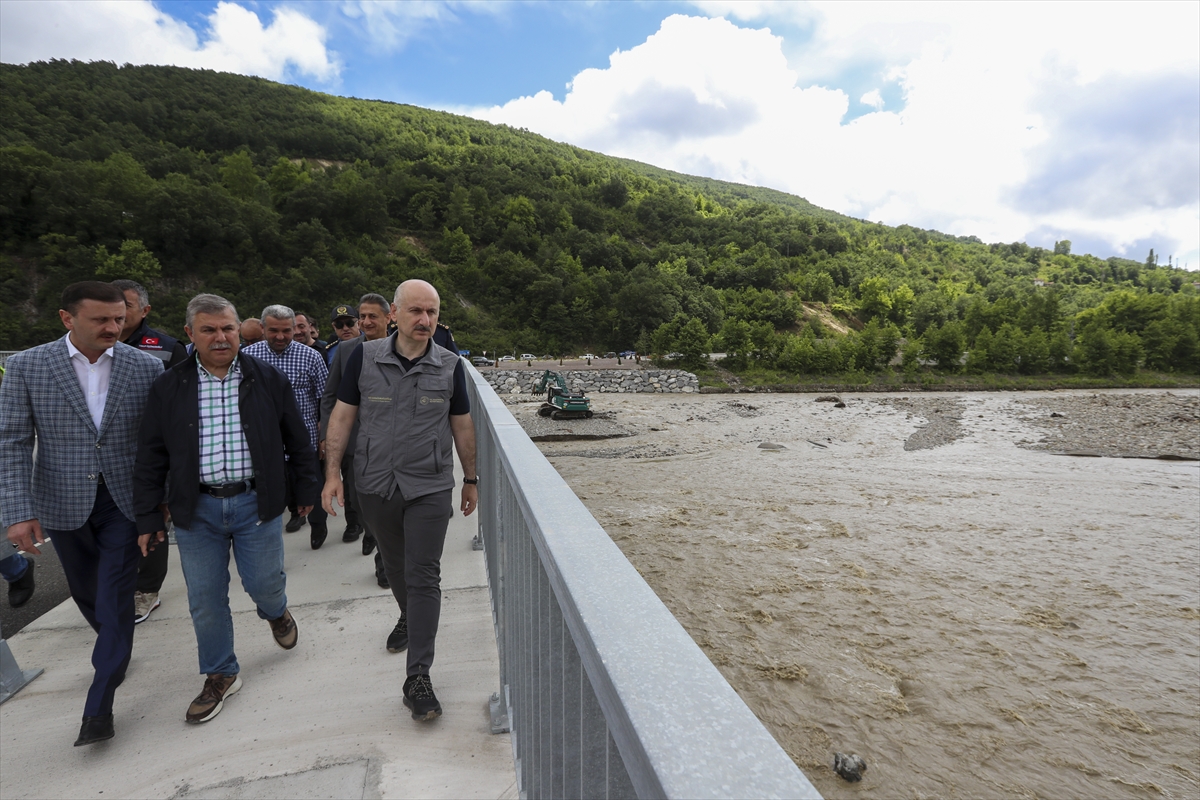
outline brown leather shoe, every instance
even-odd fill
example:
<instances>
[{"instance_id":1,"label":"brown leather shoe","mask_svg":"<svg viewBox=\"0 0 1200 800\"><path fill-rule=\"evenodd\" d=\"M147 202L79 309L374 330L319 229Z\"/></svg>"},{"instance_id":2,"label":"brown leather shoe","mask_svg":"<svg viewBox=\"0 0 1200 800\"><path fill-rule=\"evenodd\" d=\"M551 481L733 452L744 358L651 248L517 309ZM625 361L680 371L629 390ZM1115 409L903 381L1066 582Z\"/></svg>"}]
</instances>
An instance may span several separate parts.
<instances>
[{"instance_id":1,"label":"brown leather shoe","mask_svg":"<svg viewBox=\"0 0 1200 800\"><path fill-rule=\"evenodd\" d=\"M191 703L185 717L185 721L190 724L197 724L205 722L216 716L221 710L224 700L241 688L242 683L239 675L215 674L210 674L207 678L202 691Z\"/></svg>"},{"instance_id":2,"label":"brown leather shoe","mask_svg":"<svg viewBox=\"0 0 1200 800\"><path fill-rule=\"evenodd\" d=\"M286 608L280 617L269 622L276 642L285 650L294 648L298 640L298 632L296 624L290 612Z\"/></svg>"}]
</instances>

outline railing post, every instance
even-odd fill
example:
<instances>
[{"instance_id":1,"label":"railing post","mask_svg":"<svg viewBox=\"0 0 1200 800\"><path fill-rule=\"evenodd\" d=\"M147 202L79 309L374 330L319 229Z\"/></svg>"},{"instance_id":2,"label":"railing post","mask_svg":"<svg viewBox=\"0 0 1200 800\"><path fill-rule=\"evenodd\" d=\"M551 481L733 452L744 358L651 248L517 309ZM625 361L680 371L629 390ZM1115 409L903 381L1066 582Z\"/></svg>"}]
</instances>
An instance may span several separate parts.
<instances>
[{"instance_id":1,"label":"railing post","mask_svg":"<svg viewBox=\"0 0 1200 800\"><path fill-rule=\"evenodd\" d=\"M21 670L11 651L7 640L3 638L2 628L0 628L0 704L6 701L44 672L42 668L30 670Z\"/></svg>"}]
</instances>

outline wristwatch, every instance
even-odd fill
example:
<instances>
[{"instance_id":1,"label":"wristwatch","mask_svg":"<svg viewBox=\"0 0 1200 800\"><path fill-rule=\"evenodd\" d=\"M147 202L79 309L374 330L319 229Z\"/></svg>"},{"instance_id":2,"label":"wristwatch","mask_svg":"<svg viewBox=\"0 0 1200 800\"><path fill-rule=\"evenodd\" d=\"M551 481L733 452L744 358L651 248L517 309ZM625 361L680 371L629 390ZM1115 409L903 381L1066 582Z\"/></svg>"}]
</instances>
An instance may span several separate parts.
<instances>
[{"instance_id":1,"label":"wristwatch","mask_svg":"<svg viewBox=\"0 0 1200 800\"><path fill-rule=\"evenodd\" d=\"M463 483L467 485L478 485L479 481L478 476L474 478L464 478Z\"/></svg>"}]
</instances>

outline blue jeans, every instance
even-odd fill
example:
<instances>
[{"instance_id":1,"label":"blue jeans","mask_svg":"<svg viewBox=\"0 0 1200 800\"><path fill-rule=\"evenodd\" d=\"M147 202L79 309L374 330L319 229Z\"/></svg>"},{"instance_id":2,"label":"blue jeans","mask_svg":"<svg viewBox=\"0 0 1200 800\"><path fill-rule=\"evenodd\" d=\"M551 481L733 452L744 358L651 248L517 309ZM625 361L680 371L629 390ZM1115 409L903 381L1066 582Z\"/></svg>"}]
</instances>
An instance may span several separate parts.
<instances>
[{"instance_id":1,"label":"blue jeans","mask_svg":"<svg viewBox=\"0 0 1200 800\"><path fill-rule=\"evenodd\" d=\"M282 529L282 515L260 524L256 492L250 491L228 498L219 499L200 493L190 529L175 527L178 554L188 591L189 604L198 646L199 668L201 674L236 674L240 669L234 651L233 621L229 605L229 556L231 545L244 588L256 605L258 616L266 621L279 618L287 608Z\"/></svg>"},{"instance_id":2,"label":"blue jeans","mask_svg":"<svg viewBox=\"0 0 1200 800\"><path fill-rule=\"evenodd\" d=\"M28 560L20 552L14 552L0 560L0 576L6 581L10 583L19 579L25 574L25 571L28 567Z\"/></svg>"}]
</instances>

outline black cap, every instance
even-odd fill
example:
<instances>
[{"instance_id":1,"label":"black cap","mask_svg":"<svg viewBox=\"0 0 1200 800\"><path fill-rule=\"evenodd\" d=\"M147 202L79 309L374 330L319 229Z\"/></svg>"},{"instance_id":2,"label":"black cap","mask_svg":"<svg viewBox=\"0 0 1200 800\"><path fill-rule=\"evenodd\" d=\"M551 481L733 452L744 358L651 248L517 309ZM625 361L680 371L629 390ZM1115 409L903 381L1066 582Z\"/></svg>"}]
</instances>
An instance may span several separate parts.
<instances>
[{"instance_id":1,"label":"black cap","mask_svg":"<svg viewBox=\"0 0 1200 800\"><path fill-rule=\"evenodd\" d=\"M335 322L340 318L346 317L354 319L358 318L356 311L351 309L353 307L346 305L339 305L333 309L331 316L331 322Z\"/></svg>"}]
</instances>

